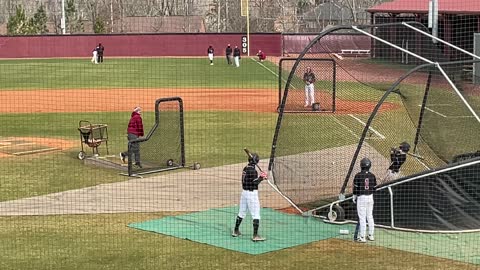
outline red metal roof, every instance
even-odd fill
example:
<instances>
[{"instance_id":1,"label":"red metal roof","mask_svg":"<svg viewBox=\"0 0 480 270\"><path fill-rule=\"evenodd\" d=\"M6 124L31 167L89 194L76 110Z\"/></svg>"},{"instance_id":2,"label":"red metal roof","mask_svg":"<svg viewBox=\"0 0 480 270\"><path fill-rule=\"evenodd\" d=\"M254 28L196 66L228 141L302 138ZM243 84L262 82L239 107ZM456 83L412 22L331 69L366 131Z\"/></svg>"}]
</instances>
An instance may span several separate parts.
<instances>
[{"instance_id":1,"label":"red metal roof","mask_svg":"<svg viewBox=\"0 0 480 270\"><path fill-rule=\"evenodd\" d=\"M428 13L429 0L395 0L391 2L386 2L372 7L372 8L367 9L368 12L373 13ZM438 0L438 6L439 14L480 14L480 0Z\"/></svg>"}]
</instances>

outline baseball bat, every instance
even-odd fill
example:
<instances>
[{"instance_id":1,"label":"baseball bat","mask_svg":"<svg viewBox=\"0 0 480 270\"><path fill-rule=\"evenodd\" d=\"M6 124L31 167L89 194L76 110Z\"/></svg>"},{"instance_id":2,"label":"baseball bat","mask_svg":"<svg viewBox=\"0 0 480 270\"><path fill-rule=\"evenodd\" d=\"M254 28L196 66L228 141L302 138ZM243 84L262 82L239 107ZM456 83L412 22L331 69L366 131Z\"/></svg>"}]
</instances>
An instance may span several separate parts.
<instances>
[{"instance_id":1,"label":"baseball bat","mask_svg":"<svg viewBox=\"0 0 480 270\"><path fill-rule=\"evenodd\" d=\"M425 160L425 158L424 157L417 154L412 153L408 153L407 151L407 155L417 158L421 160Z\"/></svg>"},{"instance_id":2,"label":"baseball bat","mask_svg":"<svg viewBox=\"0 0 480 270\"><path fill-rule=\"evenodd\" d=\"M249 158L252 158L252 155L250 151L246 148L244 148L245 153L247 154ZM260 172L264 172L263 171L259 165L257 163L256 166L259 170Z\"/></svg>"}]
</instances>

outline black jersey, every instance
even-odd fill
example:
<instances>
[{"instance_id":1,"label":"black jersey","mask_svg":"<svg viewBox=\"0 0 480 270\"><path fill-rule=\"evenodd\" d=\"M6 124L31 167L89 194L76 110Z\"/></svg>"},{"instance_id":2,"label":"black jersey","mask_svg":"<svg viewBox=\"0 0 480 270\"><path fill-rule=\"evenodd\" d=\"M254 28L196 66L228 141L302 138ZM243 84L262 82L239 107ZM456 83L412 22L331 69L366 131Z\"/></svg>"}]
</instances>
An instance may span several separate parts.
<instances>
[{"instance_id":1,"label":"black jersey","mask_svg":"<svg viewBox=\"0 0 480 270\"><path fill-rule=\"evenodd\" d=\"M104 52L104 50L105 50L103 45L101 45L97 47L97 51L100 56L102 56Z\"/></svg>"},{"instance_id":2,"label":"black jersey","mask_svg":"<svg viewBox=\"0 0 480 270\"><path fill-rule=\"evenodd\" d=\"M313 72L307 72L305 73L304 74L303 79L305 82L314 83L315 83L316 80L315 75Z\"/></svg>"},{"instance_id":3,"label":"black jersey","mask_svg":"<svg viewBox=\"0 0 480 270\"><path fill-rule=\"evenodd\" d=\"M391 164L389 168L391 170L396 173L398 173L400 169L400 168L406 160L407 156L404 152L398 149L392 149L390 157L391 157Z\"/></svg>"},{"instance_id":4,"label":"black jersey","mask_svg":"<svg viewBox=\"0 0 480 270\"><path fill-rule=\"evenodd\" d=\"M232 54L232 49L229 45L226 49L226 54L227 56Z\"/></svg>"},{"instance_id":5,"label":"black jersey","mask_svg":"<svg viewBox=\"0 0 480 270\"><path fill-rule=\"evenodd\" d=\"M369 195L373 194L376 189L376 178L374 174L368 171L361 171L355 175L354 179L353 194L358 196L363 195Z\"/></svg>"},{"instance_id":6,"label":"black jersey","mask_svg":"<svg viewBox=\"0 0 480 270\"><path fill-rule=\"evenodd\" d=\"M250 190L248 191L258 190L258 183L259 185L258 177L258 173L256 170L254 165L250 164L246 166L245 166L242 173L242 186L244 190Z\"/></svg>"},{"instance_id":7,"label":"black jersey","mask_svg":"<svg viewBox=\"0 0 480 270\"><path fill-rule=\"evenodd\" d=\"M235 48L233 52L233 56L236 57L238 56L239 58L240 54L240 49L239 48Z\"/></svg>"},{"instance_id":8,"label":"black jersey","mask_svg":"<svg viewBox=\"0 0 480 270\"><path fill-rule=\"evenodd\" d=\"M207 53L210 54L214 54L214 48L213 47L209 47L207 50Z\"/></svg>"}]
</instances>

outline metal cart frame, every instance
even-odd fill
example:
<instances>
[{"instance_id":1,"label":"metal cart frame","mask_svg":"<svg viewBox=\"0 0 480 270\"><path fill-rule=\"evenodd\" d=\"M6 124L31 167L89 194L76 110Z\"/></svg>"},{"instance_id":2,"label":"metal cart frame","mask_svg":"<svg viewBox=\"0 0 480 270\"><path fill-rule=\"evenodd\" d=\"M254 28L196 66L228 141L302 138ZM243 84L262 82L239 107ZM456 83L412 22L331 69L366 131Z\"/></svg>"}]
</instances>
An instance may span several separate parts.
<instances>
[{"instance_id":1,"label":"metal cart frame","mask_svg":"<svg viewBox=\"0 0 480 270\"><path fill-rule=\"evenodd\" d=\"M78 154L78 159L82 160L86 158L86 155L84 145L88 146L88 147L92 148L92 152L93 156L99 156L99 152L98 147L104 142L105 144L107 155L109 154L108 145L108 126L105 124L92 124L91 122L84 120L80 120L78 129L80 133L81 150Z\"/></svg>"}]
</instances>

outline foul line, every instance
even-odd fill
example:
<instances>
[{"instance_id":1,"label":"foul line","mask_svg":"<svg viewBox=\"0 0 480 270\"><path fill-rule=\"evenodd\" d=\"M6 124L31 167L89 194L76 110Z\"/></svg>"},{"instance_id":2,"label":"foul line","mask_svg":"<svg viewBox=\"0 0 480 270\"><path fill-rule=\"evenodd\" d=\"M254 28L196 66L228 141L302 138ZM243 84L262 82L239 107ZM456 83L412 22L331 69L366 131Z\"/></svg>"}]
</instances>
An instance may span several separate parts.
<instances>
[{"instance_id":1,"label":"foul line","mask_svg":"<svg viewBox=\"0 0 480 270\"><path fill-rule=\"evenodd\" d=\"M424 108L429 111L438 115L442 117L447 118L447 116L441 113L429 108L430 107L425 106ZM420 107L423 105L417 105Z\"/></svg>"},{"instance_id":2,"label":"foul line","mask_svg":"<svg viewBox=\"0 0 480 270\"><path fill-rule=\"evenodd\" d=\"M383 135L379 132L370 126L370 127L367 128L372 131L374 133L381 139L385 139L385 136ZM363 125L366 126L366 123L361 120L353 115L352 114L348 114L348 115L356 120Z\"/></svg>"},{"instance_id":3,"label":"foul line","mask_svg":"<svg viewBox=\"0 0 480 270\"><path fill-rule=\"evenodd\" d=\"M253 58L249 58L253 61L260 65L274 75L278 78L280 76L275 72L273 71L269 68L265 66L265 65L258 61Z\"/></svg>"},{"instance_id":4,"label":"foul line","mask_svg":"<svg viewBox=\"0 0 480 270\"><path fill-rule=\"evenodd\" d=\"M356 139L360 139L360 136L359 136L352 131L352 130L342 123L334 116L333 117L333 118L337 124L338 124L343 127L353 135Z\"/></svg>"}]
</instances>

